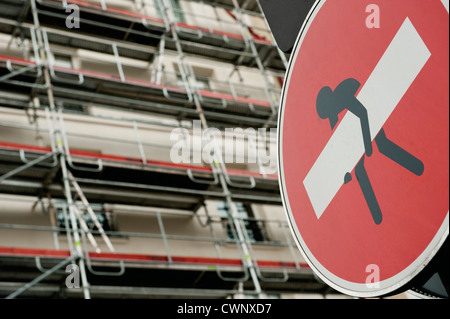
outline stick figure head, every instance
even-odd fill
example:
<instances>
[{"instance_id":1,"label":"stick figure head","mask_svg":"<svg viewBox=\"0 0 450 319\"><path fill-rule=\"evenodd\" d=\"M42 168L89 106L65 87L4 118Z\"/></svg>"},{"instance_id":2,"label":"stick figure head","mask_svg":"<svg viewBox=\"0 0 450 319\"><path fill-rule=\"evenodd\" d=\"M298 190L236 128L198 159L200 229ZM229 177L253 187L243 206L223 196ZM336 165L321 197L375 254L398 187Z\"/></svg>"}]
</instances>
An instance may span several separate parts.
<instances>
[{"instance_id":1,"label":"stick figure head","mask_svg":"<svg viewBox=\"0 0 450 319\"><path fill-rule=\"evenodd\" d=\"M330 124L332 130L338 122L338 114L345 110L348 105L355 99L355 95L361 84L355 79L350 78L343 81L338 85L334 91L328 86L324 87L319 91L316 102L316 109L318 114L320 118L325 119L329 119Z\"/></svg>"},{"instance_id":2,"label":"stick figure head","mask_svg":"<svg viewBox=\"0 0 450 319\"><path fill-rule=\"evenodd\" d=\"M339 108L335 104L335 100L333 90L329 87L323 87L320 91L317 98L316 103L316 109L318 114L320 118L325 119L329 119L332 130L338 121L338 115L340 112Z\"/></svg>"}]
</instances>

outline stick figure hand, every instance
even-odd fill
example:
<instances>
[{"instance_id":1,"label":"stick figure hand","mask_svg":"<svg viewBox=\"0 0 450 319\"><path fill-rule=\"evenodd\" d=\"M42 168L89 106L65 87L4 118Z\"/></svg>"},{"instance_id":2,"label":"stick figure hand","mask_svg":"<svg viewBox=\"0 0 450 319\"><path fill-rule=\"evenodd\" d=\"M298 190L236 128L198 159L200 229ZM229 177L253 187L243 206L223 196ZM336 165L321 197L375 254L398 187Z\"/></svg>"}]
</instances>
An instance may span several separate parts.
<instances>
[{"instance_id":1,"label":"stick figure hand","mask_svg":"<svg viewBox=\"0 0 450 319\"><path fill-rule=\"evenodd\" d=\"M367 157L370 157L371 156L373 152L373 148L371 143L367 143L367 145L365 145L365 153Z\"/></svg>"},{"instance_id":2,"label":"stick figure hand","mask_svg":"<svg viewBox=\"0 0 450 319\"><path fill-rule=\"evenodd\" d=\"M350 173L348 171L345 175L344 180L344 184L346 184L350 182L351 180L352 182L352 177Z\"/></svg>"}]
</instances>

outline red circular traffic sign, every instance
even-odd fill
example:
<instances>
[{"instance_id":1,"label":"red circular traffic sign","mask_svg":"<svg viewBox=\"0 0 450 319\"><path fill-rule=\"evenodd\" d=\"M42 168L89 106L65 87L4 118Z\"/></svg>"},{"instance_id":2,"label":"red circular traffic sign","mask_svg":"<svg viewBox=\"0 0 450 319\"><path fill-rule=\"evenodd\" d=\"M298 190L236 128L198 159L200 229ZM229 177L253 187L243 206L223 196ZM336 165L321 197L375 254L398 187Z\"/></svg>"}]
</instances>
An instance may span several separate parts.
<instances>
[{"instance_id":1,"label":"red circular traffic sign","mask_svg":"<svg viewBox=\"0 0 450 319\"><path fill-rule=\"evenodd\" d=\"M283 93L279 121L279 170L283 200L295 239L305 258L321 279L339 291L355 296L366 297L386 295L407 286L431 260L448 236L449 184L449 17L445 1L401 0L371 0L322 0L316 2L298 37L290 64Z\"/></svg>"}]
</instances>

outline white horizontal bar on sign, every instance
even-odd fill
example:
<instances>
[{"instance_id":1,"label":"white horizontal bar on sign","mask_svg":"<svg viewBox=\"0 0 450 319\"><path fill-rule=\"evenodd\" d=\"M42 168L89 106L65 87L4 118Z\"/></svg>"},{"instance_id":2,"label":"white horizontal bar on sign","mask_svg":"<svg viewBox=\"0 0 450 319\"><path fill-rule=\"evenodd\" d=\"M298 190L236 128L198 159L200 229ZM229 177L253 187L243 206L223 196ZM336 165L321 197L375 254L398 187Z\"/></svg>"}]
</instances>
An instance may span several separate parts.
<instances>
[{"instance_id":1,"label":"white horizontal bar on sign","mask_svg":"<svg viewBox=\"0 0 450 319\"><path fill-rule=\"evenodd\" d=\"M408 18L406 19L357 96L358 100L365 106L368 112L370 131L372 139L374 139L424 66L431 54L420 36ZM363 141L360 119L348 111L307 175L303 182L317 218L320 218L343 184L345 174L352 171L365 151Z\"/></svg>"}]
</instances>

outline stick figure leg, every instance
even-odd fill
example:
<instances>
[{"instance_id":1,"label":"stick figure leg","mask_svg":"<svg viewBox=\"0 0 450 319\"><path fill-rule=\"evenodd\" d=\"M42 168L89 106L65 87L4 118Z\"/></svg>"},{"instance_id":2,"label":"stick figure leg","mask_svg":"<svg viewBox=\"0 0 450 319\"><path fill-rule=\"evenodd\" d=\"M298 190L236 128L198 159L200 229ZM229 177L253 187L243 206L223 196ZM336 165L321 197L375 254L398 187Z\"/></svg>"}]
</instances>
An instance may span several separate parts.
<instances>
[{"instance_id":1,"label":"stick figure leg","mask_svg":"<svg viewBox=\"0 0 450 319\"><path fill-rule=\"evenodd\" d=\"M382 220L382 213L377 200L371 184L364 166L365 154L363 156L357 165L355 169L355 174L363 194L370 211L375 224L379 225Z\"/></svg>"},{"instance_id":2,"label":"stick figure leg","mask_svg":"<svg viewBox=\"0 0 450 319\"><path fill-rule=\"evenodd\" d=\"M375 141L380 152L389 158L418 176L422 175L424 168L424 164L418 159L394 143L387 138L385 133L382 128L377 136L376 135Z\"/></svg>"}]
</instances>

